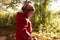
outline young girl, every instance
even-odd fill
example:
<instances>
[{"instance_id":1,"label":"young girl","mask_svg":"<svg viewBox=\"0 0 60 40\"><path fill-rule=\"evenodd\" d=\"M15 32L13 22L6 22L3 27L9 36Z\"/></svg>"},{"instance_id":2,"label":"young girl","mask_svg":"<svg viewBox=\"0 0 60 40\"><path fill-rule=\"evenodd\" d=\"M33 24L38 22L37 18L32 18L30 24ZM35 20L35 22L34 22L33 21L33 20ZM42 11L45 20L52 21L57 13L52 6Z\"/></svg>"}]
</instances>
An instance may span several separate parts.
<instances>
[{"instance_id":1,"label":"young girl","mask_svg":"<svg viewBox=\"0 0 60 40\"><path fill-rule=\"evenodd\" d=\"M32 32L32 26L30 20L33 15L35 9L34 8L34 7L30 1L29 1L23 5L22 10L24 12L17 12L16 21L16 40L32 40L31 34Z\"/></svg>"}]
</instances>

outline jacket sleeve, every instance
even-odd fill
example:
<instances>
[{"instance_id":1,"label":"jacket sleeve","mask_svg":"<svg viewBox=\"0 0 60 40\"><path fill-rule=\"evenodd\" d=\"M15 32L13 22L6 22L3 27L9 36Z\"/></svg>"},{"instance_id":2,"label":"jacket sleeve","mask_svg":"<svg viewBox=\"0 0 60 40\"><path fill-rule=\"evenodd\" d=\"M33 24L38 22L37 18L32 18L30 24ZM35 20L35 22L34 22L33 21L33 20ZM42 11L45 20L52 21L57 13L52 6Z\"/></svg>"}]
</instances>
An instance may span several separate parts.
<instances>
[{"instance_id":1,"label":"jacket sleeve","mask_svg":"<svg viewBox=\"0 0 60 40\"><path fill-rule=\"evenodd\" d=\"M28 23L26 19L22 19L21 22L22 31L23 31L25 39L26 38L30 38L31 36L29 32L27 31Z\"/></svg>"},{"instance_id":2,"label":"jacket sleeve","mask_svg":"<svg viewBox=\"0 0 60 40\"><path fill-rule=\"evenodd\" d=\"M23 27L22 30L24 33L26 38L27 36L27 38L31 37L31 34L27 31L28 23L26 19L23 19L21 22L21 26Z\"/></svg>"}]
</instances>

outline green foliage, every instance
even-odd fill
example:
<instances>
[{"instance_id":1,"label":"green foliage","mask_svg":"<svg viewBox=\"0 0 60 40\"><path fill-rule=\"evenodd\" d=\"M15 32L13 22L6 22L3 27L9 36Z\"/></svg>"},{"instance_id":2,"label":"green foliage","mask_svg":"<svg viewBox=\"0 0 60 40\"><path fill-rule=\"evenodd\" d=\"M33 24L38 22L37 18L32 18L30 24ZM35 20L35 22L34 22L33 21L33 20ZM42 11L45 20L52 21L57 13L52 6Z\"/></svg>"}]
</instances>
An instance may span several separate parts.
<instances>
[{"instance_id":1,"label":"green foliage","mask_svg":"<svg viewBox=\"0 0 60 40\"><path fill-rule=\"evenodd\" d=\"M5 29L3 28L11 30L8 28L12 28L10 29L15 30L16 24L16 19L15 21L16 14L12 13L5 13L2 11L0 11L0 30L1 28ZM2 12L2 13L1 14L1 12Z\"/></svg>"},{"instance_id":2,"label":"green foliage","mask_svg":"<svg viewBox=\"0 0 60 40\"><path fill-rule=\"evenodd\" d=\"M59 26L60 20L59 22L60 18L57 14L59 14L60 12L53 13L55 12L51 11L48 10L49 6L49 2L52 0L44 0L44 2L42 2L42 0L39 1L41 2L36 1L34 5L36 9L33 17L32 20L31 20L33 25L34 31L39 32L41 31L43 33L52 33L50 32L56 33L60 33L60 30L57 29L60 28L60 24ZM38 6L38 4L39 2L40 4ZM37 3L37 2L38 2L38 3Z\"/></svg>"},{"instance_id":3,"label":"green foliage","mask_svg":"<svg viewBox=\"0 0 60 40\"><path fill-rule=\"evenodd\" d=\"M39 28L41 24L44 25L43 27L46 27L45 25L46 25L48 19L48 13L49 11L48 11L48 4L49 4L50 0L44 0L44 2L42 2L42 0L41 0L38 2L38 0L37 0L37 2L35 2L34 6L35 6L36 10L35 10L35 13L32 19L33 26L35 28L38 28L34 30L39 31ZM38 3L39 3L39 4ZM34 21L34 22L33 22Z\"/></svg>"}]
</instances>

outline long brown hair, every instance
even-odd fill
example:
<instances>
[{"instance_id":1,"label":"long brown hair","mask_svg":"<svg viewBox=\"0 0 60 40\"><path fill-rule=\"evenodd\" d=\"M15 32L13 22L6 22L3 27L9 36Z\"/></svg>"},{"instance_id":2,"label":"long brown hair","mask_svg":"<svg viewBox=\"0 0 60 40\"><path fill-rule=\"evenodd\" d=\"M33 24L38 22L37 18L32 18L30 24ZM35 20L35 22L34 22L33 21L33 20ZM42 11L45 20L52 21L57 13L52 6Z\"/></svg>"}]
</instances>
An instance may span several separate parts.
<instances>
[{"instance_id":1,"label":"long brown hair","mask_svg":"<svg viewBox=\"0 0 60 40\"><path fill-rule=\"evenodd\" d=\"M33 6L31 1L29 1L23 5L22 10L25 16L28 17L28 15L30 11L34 11L35 10L34 6Z\"/></svg>"}]
</instances>

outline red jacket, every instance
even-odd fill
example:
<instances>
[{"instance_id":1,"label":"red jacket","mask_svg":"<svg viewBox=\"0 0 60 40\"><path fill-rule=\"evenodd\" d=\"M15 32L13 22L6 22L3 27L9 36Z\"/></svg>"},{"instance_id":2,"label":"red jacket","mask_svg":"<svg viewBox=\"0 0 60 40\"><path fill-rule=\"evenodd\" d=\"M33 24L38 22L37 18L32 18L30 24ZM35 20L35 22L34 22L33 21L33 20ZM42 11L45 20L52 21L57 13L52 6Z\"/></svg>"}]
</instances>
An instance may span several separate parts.
<instances>
[{"instance_id":1,"label":"red jacket","mask_svg":"<svg viewBox=\"0 0 60 40\"><path fill-rule=\"evenodd\" d=\"M32 28L31 23L28 18L25 18L25 17L22 13L18 12L16 16L16 40L27 40L31 40L31 38L29 39L30 35L31 36Z\"/></svg>"}]
</instances>

